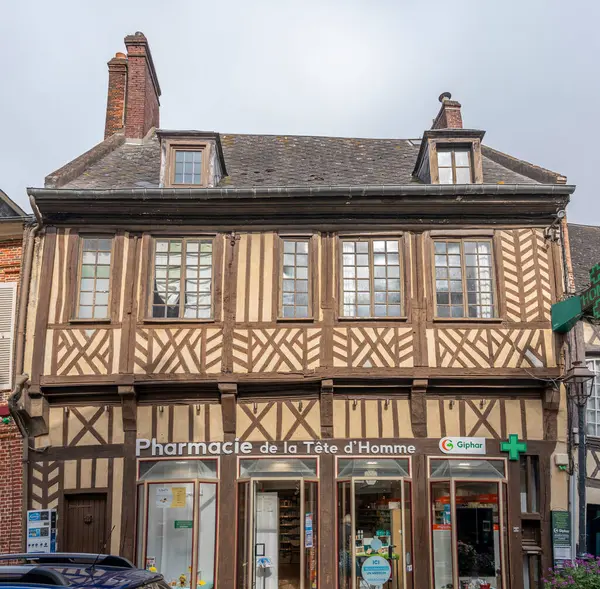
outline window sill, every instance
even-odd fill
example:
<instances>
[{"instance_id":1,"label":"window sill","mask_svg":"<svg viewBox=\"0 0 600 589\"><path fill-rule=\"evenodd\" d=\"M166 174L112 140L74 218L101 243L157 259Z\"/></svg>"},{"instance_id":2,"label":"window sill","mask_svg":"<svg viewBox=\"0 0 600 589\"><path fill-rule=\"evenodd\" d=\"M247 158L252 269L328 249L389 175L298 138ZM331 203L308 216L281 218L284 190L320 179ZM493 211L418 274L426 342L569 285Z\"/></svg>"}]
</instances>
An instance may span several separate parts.
<instances>
[{"instance_id":1,"label":"window sill","mask_svg":"<svg viewBox=\"0 0 600 589\"><path fill-rule=\"evenodd\" d=\"M407 322L409 318L405 316L399 317L354 317L338 316L336 320L343 322L359 322L363 321L368 322Z\"/></svg>"},{"instance_id":2,"label":"window sill","mask_svg":"<svg viewBox=\"0 0 600 589\"><path fill-rule=\"evenodd\" d=\"M289 318L279 317L275 320L279 323L312 323L316 322L314 317L299 318Z\"/></svg>"},{"instance_id":3,"label":"window sill","mask_svg":"<svg viewBox=\"0 0 600 589\"><path fill-rule=\"evenodd\" d=\"M172 324L176 323L187 324L211 324L216 322L214 318L207 319L185 318L144 318L143 321L144 324Z\"/></svg>"},{"instance_id":4,"label":"window sill","mask_svg":"<svg viewBox=\"0 0 600 589\"><path fill-rule=\"evenodd\" d=\"M528 512L522 512L521 515L521 520L540 521L541 517L540 513Z\"/></svg>"},{"instance_id":5,"label":"window sill","mask_svg":"<svg viewBox=\"0 0 600 589\"><path fill-rule=\"evenodd\" d=\"M433 321L437 323L443 322L446 323L480 323L499 324L503 322L503 318L499 317L491 318L456 318L438 317L434 317Z\"/></svg>"},{"instance_id":6,"label":"window sill","mask_svg":"<svg viewBox=\"0 0 600 589\"><path fill-rule=\"evenodd\" d=\"M108 318L98 319L89 318L71 318L68 323L77 324L110 324L112 319Z\"/></svg>"}]
</instances>

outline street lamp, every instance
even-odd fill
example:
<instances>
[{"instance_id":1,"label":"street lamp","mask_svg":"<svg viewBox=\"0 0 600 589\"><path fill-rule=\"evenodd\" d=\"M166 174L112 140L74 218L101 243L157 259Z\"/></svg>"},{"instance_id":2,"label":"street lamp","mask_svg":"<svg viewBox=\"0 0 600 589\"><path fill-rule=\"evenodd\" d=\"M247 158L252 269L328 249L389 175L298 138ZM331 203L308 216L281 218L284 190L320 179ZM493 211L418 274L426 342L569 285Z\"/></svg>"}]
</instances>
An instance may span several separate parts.
<instances>
[{"instance_id":1,"label":"street lamp","mask_svg":"<svg viewBox=\"0 0 600 589\"><path fill-rule=\"evenodd\" d=\"M587 475L586 468L586 438L585 423L587 402L592 392L595 373L591 371L579 361L574 361L564 377L563 381L567 388L568 397L574 402L578 409L578 434L579 438L578 449L578 486L579 520L579 556L584 555L587 550L586 517L586 479Z\"/></svg>"}]
</instances>

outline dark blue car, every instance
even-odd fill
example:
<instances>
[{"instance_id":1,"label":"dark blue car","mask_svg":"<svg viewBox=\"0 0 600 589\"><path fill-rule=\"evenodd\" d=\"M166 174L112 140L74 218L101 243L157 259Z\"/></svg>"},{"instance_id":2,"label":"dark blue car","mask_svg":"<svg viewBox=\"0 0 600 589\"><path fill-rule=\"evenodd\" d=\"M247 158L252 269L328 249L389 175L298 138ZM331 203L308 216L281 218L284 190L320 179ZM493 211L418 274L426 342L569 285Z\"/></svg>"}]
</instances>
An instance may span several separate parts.
<instances>
[{"instance_id":1,"label":"dark blue car","mask_svg":"<svg viewBox=\"0 0 600 589\"><path fill-rule=\"evenodd\" d=\"M18 554L0 555L0 565L6 563L6 566L0 566L0 589L55 589L63 587L73 589L171 589L160 574L137 568L125 558L109 555L69 553L52 553L50 554Z\"/></svg>"}]
</instances>

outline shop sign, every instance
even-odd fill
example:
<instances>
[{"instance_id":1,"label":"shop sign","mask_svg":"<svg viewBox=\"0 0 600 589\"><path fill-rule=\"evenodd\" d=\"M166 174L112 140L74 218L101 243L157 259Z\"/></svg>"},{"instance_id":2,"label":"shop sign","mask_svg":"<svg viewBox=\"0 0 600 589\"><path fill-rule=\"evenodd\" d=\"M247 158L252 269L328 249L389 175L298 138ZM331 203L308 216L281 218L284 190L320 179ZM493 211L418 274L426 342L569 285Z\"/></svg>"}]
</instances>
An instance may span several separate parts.
<instances>
[{"instance_id":1,"label":"shop sign","mask_svg":"<svg viewBox=\"0 0 600 589\"><path fill-rule=\"evenodd\" d=\"M165 486L156 488L156 507L161 508L182 508L186 507L186 503L187 491L185 487L175 487Z\"/></svg>"},{"instance_id":2,"label":"shop sign","mask_svg":"<svg viewBox=\"0 0 600 589\"><path fill-rule=\"evenodd\" d=\"M446 454L471 454L486 455L486 438L464 437L445 437L440 440L439 446L441 451Z\"/></svg>"},{"instance_id":3,"label":"shop sign","mask_svg":"<svg viewBox=\"0 0 600 589\"><path fill-rule=\"evenodd\" d=\"M571 559L572 546L571 533L571 525L570 512L566 511L551 511L552 535L553 552L554 566L560 568L564 567L564 562Z\"/></svg>"},{"instance_id":4,"label":"shop sign","mask_svg":"<svg viewBox=\"0 0 600 589\"><path fill-rule=\"evenodd\" d=\"M313 548L313 524L312 513L307 513L305 516L305 548Z\"/></svg>"},{"instance_id":5,"label":"shop sign","mask_svg":"<svg viewBox=\"0 0 600 589\"><path fill-rule=\"evenodd\" d=\"M232 442L195 442L163 443L157 442L156 438L148 439L141 438L136 440L136 455L141 456L143 451L148 450L152 456L182 456L248 454L253 454L256 448L260 454L275 455L304 455L337 454L358 455L362 454L375 455L398 455L413 454L417 451L415 445L399 444L372 443L364 440L352 440L340 445L318 440L314 441L292 442L285 441L279 446L272 442L256 443L241 441L237 438Z\"/></svg>"},{"instance_id":6,"label":"shop sign","mask_svg":"<svg viewBox=\"0 0 600 589\"><path fill-rule=\"evenodd\" d=\"M43 510L29 510L27 513L27 540L26 547L28 553L51 553L56 552L57 522L57 513L55 509L45 509Z\"/></svg>"},{"instance_id":7,"label":"shop sign","mask_svg":"<svg viewBox=\"0 0 600 589\"><path fill-rule=\"evenodd\" d=\"M380 586L386 583L391 578L391 568L389 562L381 556L372 556L365 560L361 568L361 576L368 585Z\"/></svg>"}]
</instances>

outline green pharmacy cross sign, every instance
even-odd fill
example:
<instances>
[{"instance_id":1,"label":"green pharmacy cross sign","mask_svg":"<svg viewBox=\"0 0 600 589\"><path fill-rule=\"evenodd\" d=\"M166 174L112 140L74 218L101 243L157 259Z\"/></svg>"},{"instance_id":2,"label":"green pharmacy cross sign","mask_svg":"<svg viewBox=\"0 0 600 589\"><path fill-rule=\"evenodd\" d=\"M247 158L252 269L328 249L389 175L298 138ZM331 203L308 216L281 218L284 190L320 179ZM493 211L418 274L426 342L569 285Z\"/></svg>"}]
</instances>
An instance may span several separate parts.
<instances>
[{"instance_id":1,"label":"green pharmacy cross sign","mask_svg":"<svg viewBox=\"0 0 600 589\"><path fill-rule=\"evenodd\" d=\"M500 446L501 452L509 452L509 460L514 461L519 460L520 454L527 451L527 444L524 442L518 442L518 435L514 434L510 434L507 442L501 442Z\"/></svg>"},{"instance_id":2,"label":"green pharmacy cross sign","mask_svg":"<svg viewBox=\"0 0 600 589\"><path fill-rule=\"evenodd\" d=\"M590 315L596 319L600 319L600 264L595 264L589 272L591 286L580 295L570 297L553 305L551 311L552 328L554 332L563 333L567 333L584 314Z\"/></svg>"}]
</instances>

